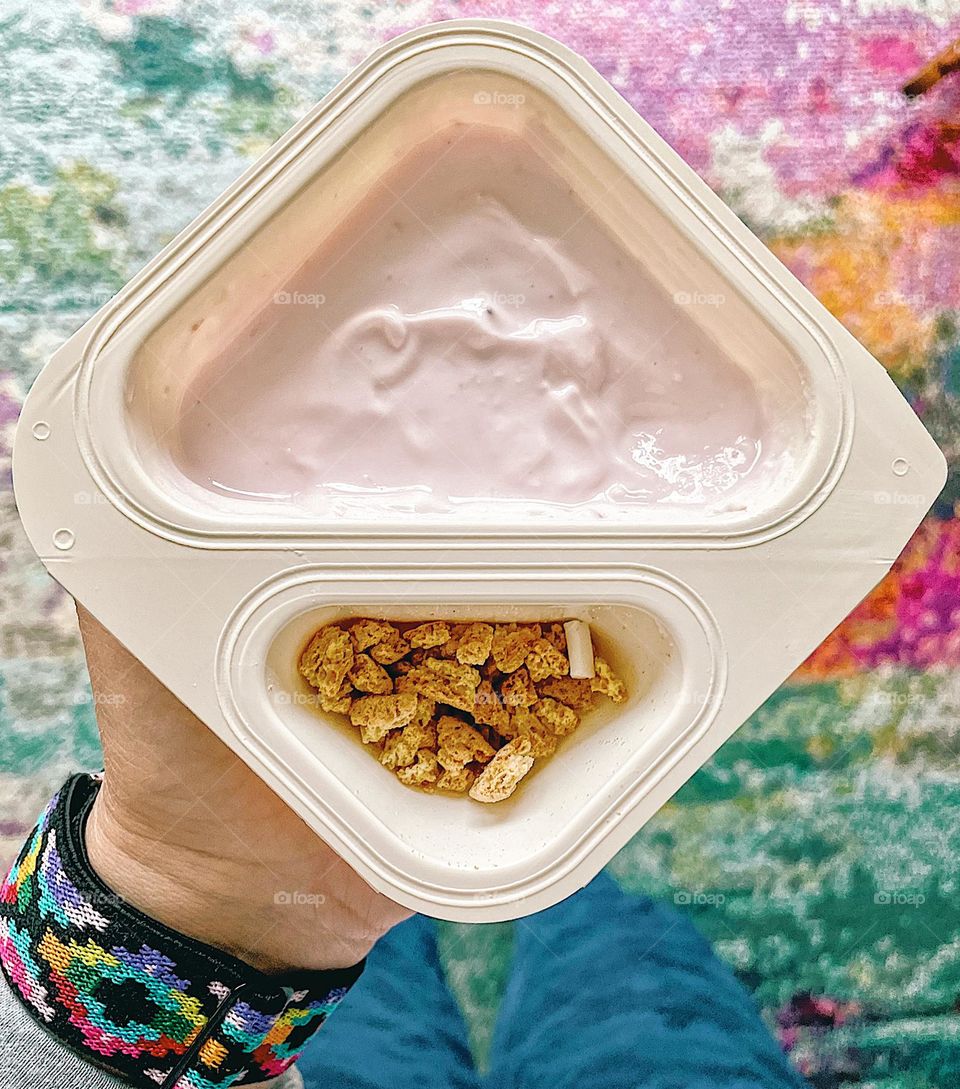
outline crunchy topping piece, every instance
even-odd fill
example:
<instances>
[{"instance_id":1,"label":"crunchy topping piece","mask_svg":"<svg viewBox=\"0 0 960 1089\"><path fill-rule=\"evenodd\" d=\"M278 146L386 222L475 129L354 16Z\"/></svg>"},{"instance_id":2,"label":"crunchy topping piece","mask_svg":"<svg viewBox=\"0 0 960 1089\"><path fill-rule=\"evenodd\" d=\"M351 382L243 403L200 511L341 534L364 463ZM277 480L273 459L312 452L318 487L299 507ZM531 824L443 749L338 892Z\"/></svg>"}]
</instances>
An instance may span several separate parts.
<instances>
[{"instance_id":1,"label":"crunchy topping piece","mask_svg":"<svg viewBox=\"0 0 960 1089\"><path fill-rule=\"evenodd\" d=\"M436 730L438 743L437 754L441 766L448 770L457 770L469 763L487 763L495 754L495 750L475 728L462 721L451 716L444 716L439 719Z\"/></svg>"},{"instance_id":2,"label":"crunchy topping piece","mask_svg":"<svg viewBox=\"0 0 960 1089\"><path fill-rule=\"evenodd\" d=\"M590 680L564 677L547 679L536 686L541 697L551 696L560 702L581 712L590 709L596 702L596 694L592 688Z\"/></svg>"},{"instance_id":3,"label":"crunchy topping piece","mask_svg":"<svg viewBox=\"0 0 960 1089\"><path fill-rule=\"evenodd\" d=\"M352 687L349 680L345 680L336 694L331 697L318 693L317 698L322 709L327 712L348 713L352 704Z\"/></svg>"},{"instance_id":4,"label":"crunchy topping piece","mask_svg":"<svg viewBox=\"0 0 960 1089\"><path fill-rule=\"evenodd\" d=\"M491 644L491 654L498 669L506 673L512 673L522 665L533 644L540 636L539 625L520 626L516 624L496 625Z\"/></svg>"},{"instance_id":5,"label":"crunchy topping piece","mask_svg":"<svg viewBox=\"0 0 960 1089\"><path fill-rule=\"evenodd\" d=\"M429 659L442 657L439 647L434 648L418 648L411 651L407 656L406 660L413 666L419 666Z\"/></svg>"},{"instance_id":6,"label":"crunchy topping piece","mask_svg":"<svg viewBox=\"0 0 960 1089\"><path fill-rule=\"evenodd\" d=\"M496 733L501 738L505 740L512 740L520 734L517 724L518 720L517 716L522 713L531 713L528 708L518 707L511 713L504 712L504 721L496 727Z\"/></svg>"},{"instance_id":7,"label":"crunchy topping piece","mask_svg":"<svg viewBox=\"0 0 960 1089\"><path fill-rule=\"evenodd\" d=\"M417 693L441 703L466 711L472 711L476 689L480 682L480 676L474 668L440 658L429 658L420 666L415 667L404 677L398 680L398 689Z\"/></svg>"},{"instance_id":8,"label":"crunchy topping piece","mask_svg":"<svg viewBox=\"0 0 960 1089\"><path fill-rule=\"evenodd\" d=\"M539 701L534 710L535 715L558 736L564 736L576 729L579 724L579 717L573 709L568 707L554 699L548 697Z\"/></svg>"},{"instance_id":9,"label":"crunchy topping piece","mask_svg":"<svg viewBox=\"0 0 960 1089\"><path fill-rule=\"evenodd\" d=\"M490 656L494 630L490 624L479 622L466 625L460 638L456 653L457 660L462 664L477 666L484 664Z\"/></svg>"},{"instance_id":10,"label":"crunchy topping piece","mask_svg":"<svg viewBox=\"0 0 960 1089\"><path fill-rule=\"evenodd\" d=\"M413 720L418 708L416 696L412 693L399 693L388 695L371 695L355 700L350 709L350 719L353 725L361 727L361 738L366 743L378 741L391 730L405 726Z\"/></svg>"},{"instance_id":11,"label":"crunchy topping piece","mask_svg":"<svg viewBox=\"0 0 960 1089\"><path fill-rule=\"evenodd\" d=\"M374 661L383 665L389 665L399 661L410 651L410 646L400 635L397 631L393 630L391 639L386 640L375 645L370 649L369 654Z\"/></svg>"},{"instance_id":12,"label":"crunchy topping piece","mask_svg":"<svg viewBox=\"0 0 960 1089\"><path fill-rule=\"evenodd\" d=\"M436 783L440 773L440 767L436 755L427 749L422 749L417 752L415 762L408 766L399 768L395 771L398 779L405 784L422 786Z\"/></svg>"},{"instance_id":13,"label":"crunchy topping piece","mask_svg":"<svg viewBox=\"0 0 960 1089\"><path fill-rule=\"evenodd\" d=\"M615 675L607 662L599 656L595 656L594 662L595 676L590 682L592 690L608 697L615 703L623 703L627 697L627 692L624 683Z\"/></svg>"},{"instance_id":14,"label":"crunchy topping piece","mask_svg":"<svg viewBox=\"0 0 960 1089\"><path fill-rule=\"evenodd\" d=\"M504 704L511 709L520 706L529 707L538 701L539 697L526 667L521 667L504 680L501 687L501 694Z\"/></svg>"},{"instance_id":15,"label":"crunchy topping piece","mask_svg":"<svg viewBox=\"0 0 960 1089\"><path fill-rule=\"evenodd\" d=\"M511 725L514 731L514 736L527 738L530 743L530 755L537 759L551 756L556 752L558 745L558 736L529 709L524 707L519 707L511 717Z\"/></svg>"},{"instance_id":16,"label":"crunchy topping piece","mask_svg":"<svg viewBox=\"0 0 960 1089\"><path fill-rule=\"evenodd\" d=\"M440 656L447 658L455 658L463 633L466 627L465 624L459 623L450 625L450 637L439 649Z\"/></svg>"},{"instance_id":17,"label":"crunchy topping piece","mask_svg":"<svg viewBox=\"0 0 960 1089\"><path fill-rule=\"evenodd\" d=\"M378 643L395 641L399 634L396 628L388 622L369 619L362 619L353 623L348 629L357 651L364 651Z\"/></svg>"},{"instance_id":18,"label":"crunchy topping piece","mask_svg":"<svg viewBox=\"0 0 960 1089\"><path fill-rule=\"evenodd\" d=\"M542 637L548 641L552 646L566 657L567 649L566 636L563 623L557 622L542 626Z\"/></svg>"},{"instance_id":19,"label":"crunchy topping piece","mask_svg":"<svg viewBox=\"0 0 960 1089\"><path fill-rule=\"evenodd\" d=\"M549 677L563 677L569 673L569 663L564 653L559 650L547 639L541 638L533 643L526 659L526 666L533 681L541 681Z\"/></svg>"},{"instance_id":20,"label":"crunchy topping piece","mask_svg":"<svg viewBox=\"0 0 960 1089\"><path fill-rule=\"evenodd\" d=\"M447 642L451 637L451 632L447 623L439 621L422 624L407 631L404 637L413 648L429 648L439 646Z\"/></svg>"},{"instance_id":21,"label":"crunchy topping piece","mask_svg":"<svg viewBox=\"0 0 960 1089\"><path fill-rule=\"evenodd\" d=\"M502 676L491 655L484 664L478 667L482 678L486 680L493 680Z\"/></svg>"},{"instance_id":22,"label":"crunchy topping piece","mask_svg":"<svg viewBox=\"0 0 960 1089\"><path fill-rule=\"evenodd\" d=\"M438 789L458 793L466 793L474 783L476 774L472 769L466 767L457 769L443 769L435 784Z\"/></svg>"},{"instance_id":23,"label":"crunchy topping piece","mask_svg":"<svg viewBox=\"0 0 960 1089\"><path fill-rule=\"evenodd\" d=\"M354 657L353 645L348 634L339 628L326 625L317 632L301 655L299 669L306 680L324 696L331 700L337 697Z\"/></svg>"},{"instance_id":24,"label":"crunchy topping piece","mask_svg":"<svg viewBox=\"0 0 960 1089\"><path fill-rule=\"evenodd\" d=\"M417 710L412 722L424 725L430 724L434 717L436 710L436 703L432 700L418 694L417 701Z\"/></svg>"},{"instance_id":25,"label":"crunchy topping piece","mask_svg":"<svg viewBox=\"0 0 960 1089\"><path fill-rule=\"evenodd\" d=\"M509 742L498 751L475 781L469 792L469 796L475 800L486 803L492 803L504 800L512 794L520 781L533 767L534 759L530 752L531 745L527 738L521 737Z\"/></svg>"},{"instance_id":26,"label":"crunchy topping piece","mask_svg":"<svg viewBox=\"0 0 960 1089\"><path fill-rule=\"evenodd\" d=\"M509 717L500 696L494 689L489 680L482 680L476 690L471 713L477 723L490 726L499 731L506 723Z\"/></svg>"},{"instance_id":27,"label":"crunchy topping piece","mask_svg":"<svg viewBox=\"0 0 960 1089\"><path fill-rule=\"evenodd\" d=\"M381 764L390 769L407 766L413 763L419 750L424 749L434 751L437 747L437 729L432 724L414 721L405 727L390 733L385 738L380 758Z\"/></svg>"},{"instance_id":28,"label":"crunchy topping piece","mask_svg":"<svg viewBox=\"0 0 960 1089\"><path fill-rule=\"evenodd\" d=\"M357 653L348 675L355 688L363 693L384 694L393 692L393 680L384 668L373 660L366 653Z\"/></svg>"}]
</instances>

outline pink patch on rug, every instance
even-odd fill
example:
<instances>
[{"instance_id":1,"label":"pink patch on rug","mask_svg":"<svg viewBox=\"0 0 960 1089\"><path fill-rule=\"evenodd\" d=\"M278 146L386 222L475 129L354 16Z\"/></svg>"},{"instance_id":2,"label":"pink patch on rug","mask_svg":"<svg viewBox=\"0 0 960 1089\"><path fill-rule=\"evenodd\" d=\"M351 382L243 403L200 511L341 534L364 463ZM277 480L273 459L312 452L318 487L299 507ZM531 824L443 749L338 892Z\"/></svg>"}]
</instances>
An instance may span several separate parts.
<instances>
[{"instance_id":1,"label":"pink patch on rug","mask_svg":"<svg viewBox=\"0 0 960 1089\"><path fill-rule=\"evenodd\" d=\"M112 9L112 14L123 16L136 16L142 14L149 14L151 8L156 7L156 0L115 0Z\"/></svg>"},{"instance_id":2,"label":"pink patch on rug","mask_svg":"<svg viewBox=\"0 0 960 1089\"><path fill-rule=\"evenodd\" d=\"M267 55L273 52L276 46L276 39L274 34L270 30L255 34L244 34L244 40L254 47L262 55Z\"/></svg>"},{"instance_id":3,"label":"pink patch on rug","mask_svg":"<svg viewBox=\"0 0 960 1089\"><path fill-rule=\"evenodd\" d=\"M861 51L865 62L878 71L894 72L909 77L924 64L925 58L920 53L915 43L903 37L892 35L881 35L864 40L861 44Z\"/></svg>"}]
</instances>

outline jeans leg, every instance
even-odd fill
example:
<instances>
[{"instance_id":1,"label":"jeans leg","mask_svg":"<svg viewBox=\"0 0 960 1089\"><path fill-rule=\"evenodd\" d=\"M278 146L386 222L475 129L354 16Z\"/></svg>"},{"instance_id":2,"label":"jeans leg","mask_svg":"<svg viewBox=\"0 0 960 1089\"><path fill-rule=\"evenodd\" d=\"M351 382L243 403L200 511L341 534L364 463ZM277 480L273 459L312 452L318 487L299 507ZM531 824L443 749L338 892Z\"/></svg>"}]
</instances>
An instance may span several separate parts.
<instances>
[{"instance_id":1,"label":"jeans leg","mask_svg":"<svg viewBox=\"0 0 960 1089\"><path fill-rule=\"evenodd\" d=\"M762 1022L750 996L687 919L668 906L622 892L613 879L603 873L592 884L563 903L518 922L514 966L495 1030L489 1085L495 1089L794 1089L804 1084Z\"/></svg>"},{"instance_id":2,"label":"jeans leg","mask_svg":"<svg viewBox=\"0 0 960 1089\"><path fill-rule=\"evenodd\" d=\"M478 1089L478 1081L467 1042L466 1027L455 999L446 984L437 953L434 921L418 915L394 927L371 951L362 977L308 1045L297 1065L308 1089Z\"/></svg>"}]
</instances>

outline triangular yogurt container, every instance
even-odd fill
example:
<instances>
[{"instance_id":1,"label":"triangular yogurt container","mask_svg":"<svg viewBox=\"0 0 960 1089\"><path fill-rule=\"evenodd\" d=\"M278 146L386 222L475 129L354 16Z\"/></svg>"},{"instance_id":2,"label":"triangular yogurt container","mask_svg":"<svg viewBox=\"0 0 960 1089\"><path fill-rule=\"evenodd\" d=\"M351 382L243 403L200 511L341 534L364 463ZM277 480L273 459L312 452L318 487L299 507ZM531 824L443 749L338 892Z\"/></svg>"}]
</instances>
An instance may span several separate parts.
<instances>
[{"instance_id":1,"label":"triangular yogurt container","mask_svg":"<svg viewBox=\"0 0 960 1089\"><path fill-rule=\"evenodd\" d=\"M593 69L561 44L515 25L469 20L426 26L379 48L54 354L26 399L14 452L15 491L26 531L47 569L374 886L414 909L447 919L486 921L517 917L547 907L585 884L883 577L943 485L945 459L878 362L830 315ZM635 298L639 355L656 342L724 360L749 380L769 427L755 477L722 502L692 495L596 508L494 500L419 509L358 493L267 500L189 477L168 441L204 367L244 336L265 388L285 375L283 355L257 350L258 319L289 333L298 301L320 308L332 329L349 318L352 293L369 289L351 252L364 254L362 202L384 197L407 159L440 135L481 131L492 152L477 159L477 187L496 187L497 149L528 145L545 182L598 220L626 257L624 276L602 287ZM303 643L322 621L359 615L391 618L584 619L631 692L626 704L597 711L504 804L408 790L369 756L343 721L316 711L295 667ZM518 195L514 214L544 236L541 182ZM435 167L434 179L462 177L468 142ZM253 474L265 439L254 430L235 439ZM444 199L442 186L410 193L405 204ZM433 237L423 202L421 245L459 244ZM462 438L484 438L482 413ZM323 284L311 281L319 255Z\"/></svg>"}]
</instances>

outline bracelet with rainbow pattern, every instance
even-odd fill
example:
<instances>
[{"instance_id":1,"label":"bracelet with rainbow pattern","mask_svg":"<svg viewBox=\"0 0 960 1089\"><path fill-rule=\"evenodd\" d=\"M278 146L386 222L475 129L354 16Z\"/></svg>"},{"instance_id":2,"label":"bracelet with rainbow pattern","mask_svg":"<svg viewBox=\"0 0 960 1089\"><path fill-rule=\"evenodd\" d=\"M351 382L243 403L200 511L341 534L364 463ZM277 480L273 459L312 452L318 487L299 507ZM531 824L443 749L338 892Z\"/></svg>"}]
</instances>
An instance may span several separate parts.
<instances>
[{"instance_id":1,"label":"bracelet with rainbow pattern","mask_svg":"<svg viewBox=\"0 0 960 1089\"><path fill-rule=\"evenodd\" d=\"M54 796L0 889L0 964L15 993L34 1018L78 1054L135 1085L150 1089L218 1089L267 1080L284 1072L363 970L363 963L339 970L268 976L231 956L170 929L140 913L109 890L91 869L84 844L84 823L101 781L98 776L76 775Z\"/></svg>"}]
</instances>

